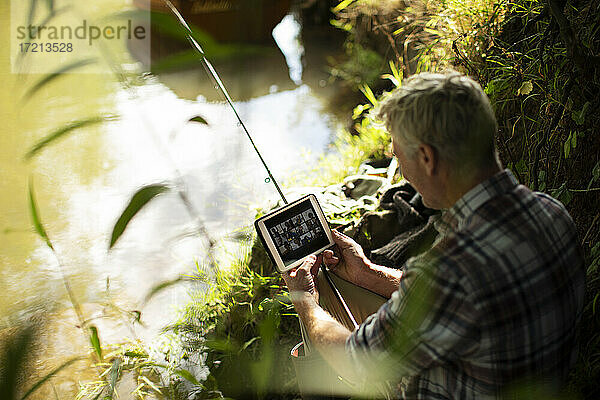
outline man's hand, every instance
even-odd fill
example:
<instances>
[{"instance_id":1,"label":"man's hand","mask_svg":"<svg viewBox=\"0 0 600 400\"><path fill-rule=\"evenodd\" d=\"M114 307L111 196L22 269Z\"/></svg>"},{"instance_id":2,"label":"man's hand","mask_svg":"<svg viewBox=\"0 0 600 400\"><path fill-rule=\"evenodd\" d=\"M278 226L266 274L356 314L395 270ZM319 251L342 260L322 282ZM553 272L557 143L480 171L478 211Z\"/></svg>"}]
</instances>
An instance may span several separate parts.
<instances>
[{"instance_id":1,"label":"man's hand","mask_svg":"<svg viewBox=\"0 0 600 400\"><path fill-rule=\"evenodd\" d=\"M293 303L296 298L300 298L306 294L310 294L318 304L318 293L316 289L315 280L320 265L322 261L322 255L317 256L311 255L305 260L301 266L288 271L283 272L282 276L289 290Z\"/></svg>"},{"instance_id":2,"label":"man's hand","mask_svg":"<svg viewBox=\"0 0 600 400\"><path fill-rule=\"evenodd\" d=\"M341 257L341 261L331 250L326 250L323 254L323 261L335 274L344 279L353 283L360 285L361 276L369 269L371 263L364 254L362 247L351 238L332 229L333 239L337 246Z\"/></svg>"}]
</instances>

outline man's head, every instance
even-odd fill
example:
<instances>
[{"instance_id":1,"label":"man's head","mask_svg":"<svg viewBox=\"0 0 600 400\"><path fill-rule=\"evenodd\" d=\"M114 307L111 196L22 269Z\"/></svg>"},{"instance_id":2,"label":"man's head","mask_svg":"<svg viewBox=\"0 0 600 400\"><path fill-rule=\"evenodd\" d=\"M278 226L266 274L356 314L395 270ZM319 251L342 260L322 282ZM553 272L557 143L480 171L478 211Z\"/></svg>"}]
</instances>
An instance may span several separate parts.
<instances>
[{"instance_id":1,"label":"man's head","mask_svg":"<svg viewBox=\"0 0 600 400\"><path fill-rule=\"evenodd\" d=\"M432 208L445 208L450 206L457 200L456 196L465 193L454 193L454 188L450 186L473 186L483 177L498 169L499 164L494 143L494 137L497 127L495 116L489 100L479 85L471 79L456 72L441 73L421 73L404 80L402 86L394 90L381 102L378 116L384 121L388 130L392 136L394 151L400 161L403 174L423 196L425 203Z\"/></svg>"}]
</instances>

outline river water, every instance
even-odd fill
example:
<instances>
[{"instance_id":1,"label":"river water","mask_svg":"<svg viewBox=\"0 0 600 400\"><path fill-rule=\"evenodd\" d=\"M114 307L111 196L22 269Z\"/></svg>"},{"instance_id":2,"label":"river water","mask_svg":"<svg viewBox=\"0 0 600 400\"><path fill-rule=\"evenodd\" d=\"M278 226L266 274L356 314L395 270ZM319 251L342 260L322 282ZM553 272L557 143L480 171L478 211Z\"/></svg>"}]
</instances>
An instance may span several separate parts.
<instances>
[{"instance_id":1,"label":"river water","mask_svg":"<svg viewBox=\"0 0 600 400\"><path fill-rule=\"evenodd\" d=\"M70 309L60 270L66 275L79 302L89 304L105 300L108 286L113 300L127 309L142 309L142 318L152 330L164 326L187 299L186 287L161 292L142 308L142 300L157 283L195 272L196 265L207 265L205 239L193 233L200 223L215 241L223 269L236 254L238 233L250 230L254 215L252 208L278 196L272 184L265 182L266 174L229 106L220 101L201 66L183 72L146 77L141 85L127 89L110 73L69 73L47 85L29 98L24 92L44 75L11 72L9 39L11 23L8 2L0 2L0 25L2 41L0 74L2 85L0 103L3 131L0 137L0 268L0 313L4 326L14 323L41 304L53 310ZM301 25L292 13L276 27L269 57L251 56L247 59L215 64L236 103L236 107L276 178L282 181L313 164L326 149L339 122L327 109L326 63L304 67L302 60L306 47L300 40ZM174 191L157 197L134 218L112 251L107 251L111 230L133 193L145 184L181 181L199 215L195 221ZM27 162L23 156L39 140L67 123L98 114L118 114L120 119L76 131L48 146ZM50 250L32 228L28 199L28 181L33 182L41 219L56 252ZM125 47L116 51L119 64L132 72L139 66ZM98 10L91 8L85 12L104 12L125 7L125 0L109 0ZM201 115L209 124L185 123L194 115ZM324 42L317 46L326 52L330 43Z\"/></svg>"}]
</instances>

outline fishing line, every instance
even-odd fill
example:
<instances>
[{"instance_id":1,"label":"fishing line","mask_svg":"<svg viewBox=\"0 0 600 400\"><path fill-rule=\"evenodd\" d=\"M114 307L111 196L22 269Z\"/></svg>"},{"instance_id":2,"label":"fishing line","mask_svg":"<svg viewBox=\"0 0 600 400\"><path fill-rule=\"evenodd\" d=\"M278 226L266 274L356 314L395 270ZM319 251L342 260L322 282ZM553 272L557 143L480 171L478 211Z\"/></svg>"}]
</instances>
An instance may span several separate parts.
<instances>
[{"instance_id":1,"label":"fishing line","mask_svg":"<svg viewBox=\"0 0 600 400\"><path fill-rule=\"evenodd\" d=\"M194 49L201 55L201 59L204 67L212 78L216 85L216 89L218 88L224 96L227 102L233 111L237 119L239 124L243 129L251 143L255 151L266 170L268 176L265 180L266 183L272 182L277 190L284 204L288 204L288 202L255 144L249 132L236 109L229 94L213 66L206 57L201 45L193 38L193 32L178 10L170 0L163 0L177 19L187 32L186 37ZM358 327L356 320L335 284L330 277L324 264L321 264L320 268L328 283L332 289L335 296L339 301L355 327Z\"/></svg>"},{"instance_id":2,"label":"fishing line","mask_svg":"<svg viewBox=\"0 0 600 400\"><path fill-rule=\"evenodd\" d=\"M227 102L233 111L240 125L246 134L265 169L268 175L268 182L265 178L266 183L272 182L277 190L284 204L288 204L288 202L279 186L254 142L249 132L236 109L228 92L214 68L207 58L201 46L193 37L193 32L176 7L172 3L170 0L164 0L166 4L182 26L187 30L186 37L194 49L201 55L201 59L205 68L216 84L217 87L224 96Z\"/></svg>"}]
</instances>

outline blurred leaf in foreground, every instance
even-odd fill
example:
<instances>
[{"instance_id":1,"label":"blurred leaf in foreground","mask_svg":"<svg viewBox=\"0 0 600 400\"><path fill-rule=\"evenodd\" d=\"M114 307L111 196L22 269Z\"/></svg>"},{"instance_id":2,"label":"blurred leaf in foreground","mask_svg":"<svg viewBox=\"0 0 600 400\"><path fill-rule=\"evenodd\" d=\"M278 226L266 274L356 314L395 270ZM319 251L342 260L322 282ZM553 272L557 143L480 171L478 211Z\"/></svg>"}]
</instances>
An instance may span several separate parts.
<instances>
[{"instance_id":1,"label":"blurred leaf in foreground","mask_svg":"<svg viewBox=\"0 0 600 400\"><path fill-rule=\"evenodd\" d=\"M91 326L89 327L90 333L90 342L99 360L102 361L102 350L98 333L96 326Z\"/></svg>"},{"instance_id":2,"label":"blurred leaf in foreground","mask_svg":"<svg viewBox=\"0 0 600 400\"><path fill-rule=\"evenodd\" d=\"M3 339L1 356L0 361L2 364L0 379L0 392L2 399L11 400L16 399L16 394L18 386L18 382L20 375L24 373L27 357L29 356L34 334L34 328L27 326L19 329L7 339Z\"/></svg>"},{"instance_id":3,"label":"blurred leaf in foreground","mask_svg":"<svg viewBox=\"0 0 600 400\"><path fill-rule=\"evenodd\" d=\"M49 83L71 71L89 65L96 63L96 59L92 58L87 59L79 60L63 66L57 70L43 77L30 88L26 93L23 98L23 100L28 100L29 98L43 87Z\"/></svg>"},{"instance_id":4,"label":"blurred leaf in foreground","mask_svg":"<svg viewBox=\"0 0 600 400\"><path fill-rule=\"evenodd\" d=\"M29 198L30 212L33 222L36 231L45 242L50 249L54 250L51 242L40 219L37 205L35 199L33 185L33 181L34 180L30 179L29 186Z\"/></svg>"},{"instance_id":5,"label":"blurred leaf in foreground","mask_svg":"<svg viewBox=\"0 0 600 400\"><path fill-rule=\"evenodd\" d=\"M76 357L71 359L70 359L62 364L58 367L53 370L38 381L29 389L21 399L22 400L26 399L51 378L63 369L75 362L82 359L82 357Z\"/></svg>"},{"instance_id":6,"label":"blurred leaf in foreground","mask_svg":"<svg viewBox=\"0 0 600 400\"><path fill-rule=\"evenodd\" d=\"M138 190L132 197L126 208L121 215L113 228L109 248L111 249L124 232L128 224L135 215L151 200L158 195L170 190L169 186L162 184L153 184L151 185L145 186Z\"/></svg>"},{"instance_id":7,"label":"blurred leaf in foreground","mask_svg":"<svg viewBox=\"0 0 600 400\"><path fill-rule=\"evenodd\" d=\"M188 280L190 280L183 276L180 276L176 278L175 279L159 283L152 288L145 297L144 299L144 303L146 303L155 295L159 292L172 286Z\"/></svg>"},{"instance_id":8,"label":"blurred leaf in foreground","mask_svg":"<svg viewBox=\"0 0 600 400\"><path fill-rule=\"evenodd\" d=\"M202 116L198 115L189 119L188 122L195 122L204 124L208 125L208 123Z\"/></svg>"},{"instance_id":9,"label":"blurred leaf in foreground","mask_svg":"<svg viewBox=\"0 0 600 400\"><path fill-rule=\"evenodd\" d=\"M25 154L24 158L27 160L31 158L45 147L61 137L74 131L75 130L89 126L99 124L107 121L116 119L116 116L97 116L73 122L58 129L38 142Z\"/></svg>"}]
</instances>

